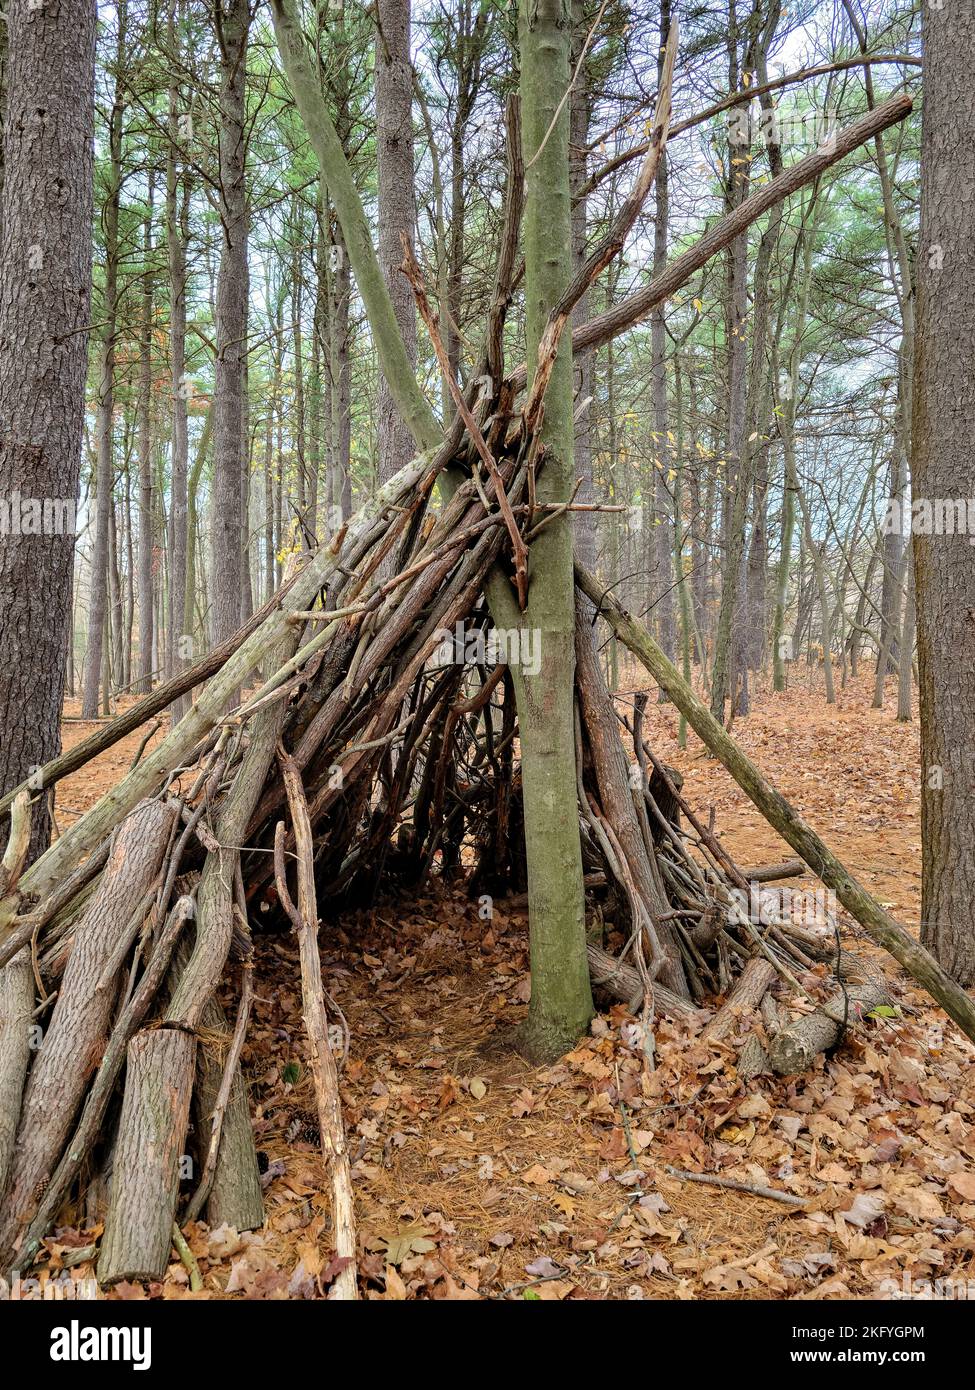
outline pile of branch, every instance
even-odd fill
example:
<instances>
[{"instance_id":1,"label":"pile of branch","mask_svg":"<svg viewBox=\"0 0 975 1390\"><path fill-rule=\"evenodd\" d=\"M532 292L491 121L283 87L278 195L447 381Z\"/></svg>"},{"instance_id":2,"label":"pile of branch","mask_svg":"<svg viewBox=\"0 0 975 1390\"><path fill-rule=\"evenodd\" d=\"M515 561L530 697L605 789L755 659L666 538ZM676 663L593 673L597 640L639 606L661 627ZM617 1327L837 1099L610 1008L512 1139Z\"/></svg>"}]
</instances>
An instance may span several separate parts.
<instances>
[{"instance_id":1,"label":"pile of branch","mask_svg":"<svg viewBox=\"0 0 975 1390\"><path fill-rule=\"evenodd\" d=\"M261 1189L240 1062L252 995L252 932L290 924L298 939L304 1011L325 1163L331 1184L337 1297L355 1297L355 1224L329 1011L318 953L319 915L370 902L381 887L465 874L474 893L517 893L525 888L523 816L514 687L509 666L490 651L486 589L507 583L524 613L532 539L571 503L539 505L545 387L573 306L621 245L651 184L670 115L666 99L632 196L551 317L523 404L519 371L505 375L501 351L521 202L517 162L511 168L506 232L481 373L465 395L451 377L416 263L404 265L459 409L441 442L404 467L325 545L293 558L281 589L235 638L48 767L0 806L10 812L9 844L0 869L0 1267L27 1268L69 1198L109 1192L97 1272L103 1283L163 1276L175 1228L198 1217L248 1230L262 1223ZM640 1014L649 1060L654 1014L687 1015L725 1000L708 1025L711 1037L725 1036L744 1005L761 1009L773 982L802 998L802 974L836 952L832 938L811 933L784 911L755 917L747 905L748 879L694 812L645 737L643 705L622 720L602 678L594 626L600 614L651 669L692 724L781 826L791 815L719 728L716 734L661 653L589 576L580 573L576 631L576 754L579 827L585 871L595 890L608 893L627 944L618 957L590 948L593 983ZM25 870L32 800L192 689L192 708L157 744L145 740L129 774ZM726 219L641 296L639 313L661 301L766 207L910 109L898 98L839 136L839 150L812 156ZM790 823L782 833L827 882L844 876L839 897L870 931L880 910L816 840ZM782 1066L834 1045L849 1018L780 1029ZM929 956L897 957L929 986L943 984ZM222 984L239 1000L232 1024L216 1002ZM195 1187L181 1194L180 1174L187 1151L194 1157ZM975 1036L975 1025L952 995L950 1010Z\"/></svg>"},{"instance_id":2,"label":"pile of branch","mask_svg":"<svg viewBox=\"0 0 975 1390\"><path fill-rule=\"evenodd\" d=\"M76 1189L107 1187L110 1194L98 1266L101 1281L159 1278L169 1261L174 1220L206 1219L247 1230L263 1220L260 1184L239 1060L251 1000L252 930L289 922L298 936L305 1015L325 1158L333 1187L334 1246L345 1267L338 1292L354 1297L355 1235L349 1169L317 942L320 914L371 901L381 884L418 886L431 876L467 875L473 892L517 892L525 884L516 716L510 669L485 653L485 583L495 565L519 584L508 528L527 536L546 519L531 503L536 437L494 403L493 419L475 427L496 467L479 471L479 446L462 448L449 462L467 476L438 514L427 504L445 457L418 460L389 484L327 548L294 559L280 591L255 629L243 629L185 717L25 873L31 801L25 791L16 797L0 886L0 1185L0 1249L5 1266L26 1267ZM761 965L761 980L797 986L796 976L834 949L786 917L758 926L742 902L747 879L682 797L678 778L658 759L644 734L642 703L623 721L605 685L597 652L593 605L580 595L576 631L579 824L586 872L613 897L628 943L620 958L592 947L593 983L650 1021L654 1013L689 1014L736 990ZM217 987L238 980L239 1014L231 1026L215 1002ZM180 1211L180 1160L190 1150L200 1179ZM102 747L131 731L125 716L100 734ZM28 1023L43 1032L40 1048L27 1047Z\"/></svg>"}]
</instances>

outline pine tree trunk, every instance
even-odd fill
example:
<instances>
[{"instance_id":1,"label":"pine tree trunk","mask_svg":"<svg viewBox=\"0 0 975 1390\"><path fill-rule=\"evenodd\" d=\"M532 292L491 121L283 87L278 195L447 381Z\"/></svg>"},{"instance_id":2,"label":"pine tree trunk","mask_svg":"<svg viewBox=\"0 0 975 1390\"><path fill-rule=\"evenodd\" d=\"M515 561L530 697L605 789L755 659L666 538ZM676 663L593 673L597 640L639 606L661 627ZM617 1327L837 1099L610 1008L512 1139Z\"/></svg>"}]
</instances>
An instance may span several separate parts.
<instances>
[{"instance_id":1,"label":"pine tree trunk","mask_svg":"<svg viewBox=\"0 0 975 1390\"><path fill-rule=\"evenodd\" d=\"M975 94L969 76L975 57L975 13L969 5L924 9L924 85L921 224L917 262L917 328L913 424L913 486L915 499L975 498L975 327L975 209L970 192L970 153L975 141ZM975 564L969 535L913 535L917 614L921 717L922 827L922 939L949 974L965 987L975 984L975 740Z\"/></svg>"},{"instance_id":2,"label":"pine tree trunk","mask_svg":"<svg viewBox=\"0 0 975 1390\"><path fill-rule=\"evenodd\" d=\"M91 562L91 593L88 628L88 642L82 703L82 717L95 719L99 712L99 684L105 663L103 657L109 590L110 515L112 506L115 353L118 305L119 215L122 173L123 95L121 70L125 55L126 5L119 6L114 99L109 119L110 170L108 191L102 213L104 232L105 279L102 306L104 325L98 371L98 394L95 425L96 468L95 499L95 531Z\"/></svg>"},{"instance_id":3,"label":"pine tree trunk","mask_svg":"<svg viewBox=\"0 0 975 1390\"><path fill-rule=\"evenodd\" d=\"M95 6L88 0L67 0L57 9L33 9L28 0L11 0L8 10L7 106L23 116L4 128L4 207L0 246L0 497L45 498L72 513L78 496L91 294ZM0 795L58 753L70 615L74 535L71 520L57 535L0 534ZM43 798L34 807L32 853L46 845L50 824Z\"/></svg>"},{"instance_id":4,"label":"pine tree trunk","mask_svg":"<svg viewBox=\"0 0 975 1390\"><path fill-rule=\"evenodd\" d=\"M216 293L216 332L217 354L214 391L214 466L210 514L212 602L211 641L218 644L239 626L242 608L242 446L244 422L244 366L248 315L247 216L245 179L246 139L245 78L249 20L248 0L218 0L217 17L221 51L221 76L219 153L220 157L222 246Z\"/></svg>"},{"instance_id":5,"label":"pine tree trunk","mask_svg":"<svg viewBox=\"0 0 975 1390\"><path fill-rule=\"evenodd\" d=\"M143 237L144 277L140 347L138 471L139 483L138 513L139 517L138 566L139 652L139 676L134 688L136 693L147 694L151 690L153 669L153 632L154 626L152 561L153 557L152 418L152 337L153 283L149 268L152 246L152 210L154 182L150 175L149 202Z\"/></svg>"},{"instance_id":6,"label":"pine tree trunk","mask_svg":"<svg viewBox=\"0 0 975 1390\"><path fill-rule=\"evenodd\" d=\"M177 168L176 142L179 136L180 90L174 83L168 94L169 147L166 168L166 232L169 278L170 323L169 358L172 399L171 494L169 525L169 597L166 639L166 675L171 678L183 668L191 625L186 623L187 597L192 605L193 593L187 594L189 528L188 477L188 384L186 380L186 294L187 290L186 247L188 228L188 189ZM177 0L172 0L168 32L170 47L175 51L178 43ZM188 706L184 698L174 704L171 717L178 721ZM151 569L148 580L151 587Z\"/></svg>"}]
</instances>

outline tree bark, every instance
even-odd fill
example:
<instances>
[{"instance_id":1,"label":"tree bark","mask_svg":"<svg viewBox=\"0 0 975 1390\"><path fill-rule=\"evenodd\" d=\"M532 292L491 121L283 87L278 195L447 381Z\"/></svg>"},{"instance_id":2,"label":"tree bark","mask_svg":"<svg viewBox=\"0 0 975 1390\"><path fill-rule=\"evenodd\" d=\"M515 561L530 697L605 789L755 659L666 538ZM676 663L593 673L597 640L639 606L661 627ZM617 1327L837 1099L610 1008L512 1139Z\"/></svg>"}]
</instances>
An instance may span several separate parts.
<instances>
[{"instance_id":1,"label":"tree bark","mask_svg":"<svg viewBox=\"0 0 975 1390\"><path fill-rule=\"evenodd\" d=\"M791 1075L807 1070L819 1054L836 1046L841 1039L847 1025L857 1025L872 1010L883 1004L887 996L884 990L872 984L847 986L825 1005L784 1028L775 1035L768 1046L768 1057L773 1070L780 1075Z\"/></svg>"},{"instance_id":2,"label":"tree bark","mask_svg":"<svg viewBox=\"0 0 975 1390\"><path fill-rule=\"evenodd\" d=\"M125 1089L114 1156L112 1191L97 1268L99 1282L105 1286L121 1281L160 1280L165 1274L171 1248L173 1216L178 1193L180 1159L185 1147L191 1089L183 1083L187 1073L191 1074L197 1041L191 1032L170 1028L147 1029L134 1036L128 1047Z\"/></svg>"},{"instance_id":3,"label":"tree bark","mask_svg":"<svg viewBox=\"0 0 975 1390\"><path fill-rule=\"evenodd\" d=\"M5 1257L12 1254L54 1169L95 1066L101 1056L115 1003L116 970L111 969L121 939L143 926L132 914L158 874L173 821L173 809L157 801L146 801L121 825L96 893L78 925L51 1018L26 1087L9 1187L0 1214L0 1249Z\"/></svg>"},{"instance_id":4,"label":"tree bark","mask_svg":"<svg viewBox=\"0 0 975 1390\"><path fill-rule=\"evenodd\" d=\"M214 11L221 61L219 157L222 243L216 295L216 356L214 390L214 459L210 518L212 603L211 642L220 643L240 625L242 606L242 450L244 415L244 369L248 315L247 211L245 177L246 151L246 64L250 16L248 0L218 0Z\"/></svg>"},{"instance_id":5,"label":"tree bark","mask_svg":"<svg viewBox=\"0 0 975 1390\"><path fill-rule=\"evenodd\" d=\"M965 156L975 140L975 93L966 75L975 59L975 10L958 5L925 9L921 224L917 263L917 330L913 425L913 487L915 497L929 501L975 498L975 457L971 445L975 420L975 214ZM953 979L965 986L975 985L975 740L975 564L968 534L914 534L912 542L916 591L921 717L922 821L922 939Z\"/></svg>"},{"instance_id":6,"label":"tree bark","mask_svg":"<svg viewBox=\"0 0 975 1390\"><path fill-rule=\"evenodd\" d=\"M410 286L399 270L403 254L402 235L414 246L416 215L412 113L413 74L410 47L411 21L410 0L378 0L375 75L379 236L379 258L407 358L415 369L418 349L415 305ZM384 375L380 373L378 405L378 482L384 483L412 456L413 440L407 425L403 421Z\"/></svg>"},{"instance_id":7,"label":"tree bark","mask_svg":"<svg viewBox=\"0 0 975 1390\"><path fill-rule=\"evenodd\" d=\"M538 671L531 675L525 664L512 666L521 739L530 915L532 993L524 1036L525 1049L536 1056L559 1056L586 1028L593 1011L585 947L584 896L577 809L573 697L575 606L572 590L572 530L568 514L562 513L540 534L531 547L532 586L525 613L518 613L507 581L497 574L488 587L496 622L507 608L506 625L519 629L522 640L535 643ZM569 28L561 0L522 1L519 14L523 139L526 173L524 231L528 361L534 364L550 312L559 305L572 278L568 132L568 114L562 100L569 81ZM563 352L556 357L549 382L541 437L547 461L538 483L539 502L568 502L574 478L574 443L571 354Z\"/></svg>"},{"instance_id":8,"label":"tree bark","mask_svg":"<svg viewBox=\"0 0 975 1390\"><path fill-rule=\"evenodd\" d=\"M4 202L0 249L0 497L9 504L15 496L45 499L72 512L77 501L83 425L91 292L95 7L91 0L68 0L57 9L34 9L29 0L12 0L8 7L7 110L19 116L4 123ZM7 525L0 532L0 795L15 787L58 752L71 603L74 526L72 521L54 535L17 534ZM32 853L48 843L49 819L43 798L33 814Z\"/></svg>"}]
</instances>

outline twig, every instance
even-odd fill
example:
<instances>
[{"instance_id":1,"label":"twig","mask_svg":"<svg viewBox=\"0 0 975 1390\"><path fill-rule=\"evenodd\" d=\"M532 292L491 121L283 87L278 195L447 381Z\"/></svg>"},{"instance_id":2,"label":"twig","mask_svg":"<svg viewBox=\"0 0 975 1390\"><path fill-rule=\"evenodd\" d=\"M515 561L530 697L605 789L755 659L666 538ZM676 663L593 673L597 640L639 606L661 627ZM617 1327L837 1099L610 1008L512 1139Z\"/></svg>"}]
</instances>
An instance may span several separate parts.
<instances>
[{"instance_id":1,"label":"twig","mask_svg":"<svg viewBox=\"0 0 975 1390\"><path fill-rule=\"evenodd\" d=\"M191 1292L200 1292L203 1288L203 1281L199 1266L177 1223L173 1222L172 1241L181 1261L189 1274Z\"/></svg>"},{"instance_id":2,"label":"twig","mask_svg":"<svg viewBox=\"0 0 975 1390\"><path fill-rule=\"evenodd\" d=\"M754 1185L727 1178L723 1178L713 1175L690 1172L664 1164L665 1170L668 1174L681 1180L702 1183L775 1201L794 1207L804 1207L810 1199L758 1184Z\"/></svg>"}]
</instances>

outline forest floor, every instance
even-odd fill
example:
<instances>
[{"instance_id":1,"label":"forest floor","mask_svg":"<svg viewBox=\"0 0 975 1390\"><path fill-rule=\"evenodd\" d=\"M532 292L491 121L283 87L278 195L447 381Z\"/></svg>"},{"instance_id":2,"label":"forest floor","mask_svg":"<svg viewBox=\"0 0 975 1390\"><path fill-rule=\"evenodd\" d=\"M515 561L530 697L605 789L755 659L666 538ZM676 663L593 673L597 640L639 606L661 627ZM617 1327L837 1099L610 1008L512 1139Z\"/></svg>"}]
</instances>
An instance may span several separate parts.
<instances>
[{"instance_id":1,"label":"forest floor","mask_svg":"<svg viewBox=\"0 0 975 1390\"><path fill-rule=\"evenodd\" d=\"M381 906L324 926L320 937L326 984L350 1023L351 1049L341 1076L368 1298L864 1298L954 1279L975 1297L975 1048L841 915L845 940L887 981L900 1011L849 1035L833 1057L796 1078L760 1077L742 1089L734 1066L741 1037L705 1046L689 1029L664 1022L658 1028L656 1070L646 1077L628 1045L624 1008L596 1017L591 1035L552 1067L531 1067L506 1042L526 1011L529 983L525 916L496 901L491 921L461 889ZM194 1227L189 1241L203 1272L204 1293L190 1295L183 1266L174 1263L160 1286L119 1286L116 1297L319 1297L329 1280L328 1209L302 1026L297 952L283 934L257 940L254 1011L244 1057L265 1171L267 1222L261 1233ZM870 709L871 682L866 676L840 693L835 708L800 680L783 697L762 693L733 734L867 887L904 921L917 924L920 888L918 726L894 721L892 683L883 712ZM686 752L677 747L677 711L651 703L647 730L656 752L684 772L686 798L705 819L713 806L716 829L740 864L748 866L789 857L788 849L691 733ZM126 771L140 740L135 734L59 788L58 817L64 826ZM768 1186L809 1199L801 1208L673 1177L667 1165ZM69 1229L48 1243L52 1274L92 1235ZM66 745L84 736L89 726L69 720L64 729ZM630 671L621 699L641 685Z\"/></svg>"}]
</instances>

